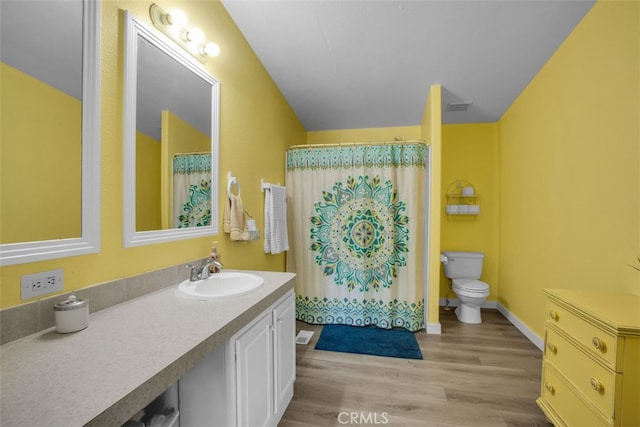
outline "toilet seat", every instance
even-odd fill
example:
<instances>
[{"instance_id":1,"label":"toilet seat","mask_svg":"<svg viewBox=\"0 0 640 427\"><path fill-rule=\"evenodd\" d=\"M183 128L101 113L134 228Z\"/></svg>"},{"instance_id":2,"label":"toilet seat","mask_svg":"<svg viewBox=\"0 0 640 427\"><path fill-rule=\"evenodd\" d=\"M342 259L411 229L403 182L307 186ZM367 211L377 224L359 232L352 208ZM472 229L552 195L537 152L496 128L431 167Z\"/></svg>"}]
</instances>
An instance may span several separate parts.
<instances>
[{"instance_id":1,"label":"toilet seat","mask_svg":"<svg viewBox=\"0 0 640 427\"><path fill-rule=\"evenodd\" d=\"M489 293L489 285L486 283L479 280L471 279L454 279L453 282L453 287L452 285L454 291L459 291L471 294L485 295Z\"/></svg>"}]
</instances>

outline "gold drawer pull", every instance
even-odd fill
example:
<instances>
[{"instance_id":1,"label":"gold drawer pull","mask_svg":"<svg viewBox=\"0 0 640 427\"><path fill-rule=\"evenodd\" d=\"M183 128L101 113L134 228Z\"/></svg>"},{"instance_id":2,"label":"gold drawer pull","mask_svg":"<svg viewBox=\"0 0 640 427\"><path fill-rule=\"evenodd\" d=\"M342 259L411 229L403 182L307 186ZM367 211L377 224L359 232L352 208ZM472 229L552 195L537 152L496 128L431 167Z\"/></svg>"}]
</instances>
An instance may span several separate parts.
<instances>
[{"instance_id":1,"label":"gold drawer pull","mask_svg":"<svg viewBox=\"0 0 640 427\"><path fill-rule=\"evenodd\" d=\"M549 310L548 315L551 320L558 320L558 313L554 310Z\"/></svg>"},{"instance_id":2,"label":"gold drawer pull","mask_svg":"<svg viewBox=\"0 0 640 427\"><path fill-rule=\"evenodd\" d=\"M592 377L590 380L590 384L593 390L597 391L601 391L603 390L603 386L602 385L597 379Z\"/></svg>"},{"instance_id":3,"label":"gold drawer pull","mask_svg":"<svg viewBox=\"0 0 640 427\"><path fill-rule=\"evenodd\" d=\"M550 393L553 394L554 392L554 388L550 382L546 382L545 385L546 390Z\"/></svg>"},{"instance_id":4,"label":"gold drawer pull","mask_svg":"<svg viewBox=\"0 0 640 427\"><path fill-rule=\"evenodd\" d=\"M592 340L592 344L594 347L594 348L604 352L606 351L606 346L604 342L597 337L593 337Z\"/></svg>"},{"instance_id":5,"label":"gold drawer pull","mask_svg":"<svg viewBox=\"0 0 640 427\"><path fill-rule=\"evenodd\" d=\"M549 342L547 344L547 349L552 352L555 353L556 351L556 347L553 343Z\"/></svg>"}]
</instances>

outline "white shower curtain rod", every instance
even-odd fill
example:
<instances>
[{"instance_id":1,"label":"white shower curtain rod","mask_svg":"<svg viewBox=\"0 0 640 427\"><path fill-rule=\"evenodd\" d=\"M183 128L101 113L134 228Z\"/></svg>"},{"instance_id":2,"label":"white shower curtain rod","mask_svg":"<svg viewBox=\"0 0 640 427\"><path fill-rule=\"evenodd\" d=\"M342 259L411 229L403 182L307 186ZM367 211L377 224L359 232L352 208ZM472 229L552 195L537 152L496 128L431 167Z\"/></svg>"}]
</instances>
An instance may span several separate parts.
<instances>
[{"instance_id":1,"label":"white shower curtain rod","mask_svg":"<svg viewBox=\"0 0 640 427\"><path fill-rule=\"evenodd\" d=\"M423 140L395 140L393 141L380 141L358 142L333 143L325 144L314 144L296 145L289 148L290 149L304 149L311 148L330 147L353 146L366 145L364 146L370 145L403 144L427 143Z\"/></svg>"}]
</instances>

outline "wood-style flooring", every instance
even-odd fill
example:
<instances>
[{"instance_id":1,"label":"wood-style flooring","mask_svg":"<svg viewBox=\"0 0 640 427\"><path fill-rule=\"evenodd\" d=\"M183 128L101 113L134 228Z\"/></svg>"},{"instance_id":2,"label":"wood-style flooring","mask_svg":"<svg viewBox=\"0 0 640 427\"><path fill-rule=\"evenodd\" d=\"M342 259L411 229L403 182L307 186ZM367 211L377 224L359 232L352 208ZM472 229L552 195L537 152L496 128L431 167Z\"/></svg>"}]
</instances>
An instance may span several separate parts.
<instances>
[{"instance_id":1,"label":"wood-style flooring","mask_svg":"<svg viewBox=\"0 0 640 427\"><path fill-rule=\"evenodd\" d=\"M457 321L454 312L442 309L440 315L442 335L428 335L423 331L415 333L425 360L402 359L315 350L314 347L323 326L297 322L297 329L316 331L308 345L297 345L297 376L293 398L280 423L280 427L357 425L418 426L550 426L534 401L540 394L541 351L535 346L496 310L482 310L483 323L478 325L463 324Z\"/></svg>"}]
</instances>

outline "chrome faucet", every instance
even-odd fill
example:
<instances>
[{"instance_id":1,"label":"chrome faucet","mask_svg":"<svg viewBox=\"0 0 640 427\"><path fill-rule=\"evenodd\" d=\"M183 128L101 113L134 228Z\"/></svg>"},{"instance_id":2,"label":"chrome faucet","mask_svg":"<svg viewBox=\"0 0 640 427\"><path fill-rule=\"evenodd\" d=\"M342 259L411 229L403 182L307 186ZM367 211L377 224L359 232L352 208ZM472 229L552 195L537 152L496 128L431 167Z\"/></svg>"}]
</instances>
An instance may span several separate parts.
<instances>
[{"instance_id":1,"label":"chrome faucet","mask_svg":"<svg viewBox=\"0 0 640 427\"><path fill-rule=\"evenodd\" d=\"M223 266L220 262L212 259L209 259L202 264L199 268L191 264L187 264L185 267L190 269L190 275L189 280L192 281L202 280L207 278L210 276L209 267L212 265L222 270Z\"/></svg>"}]
</instances>

